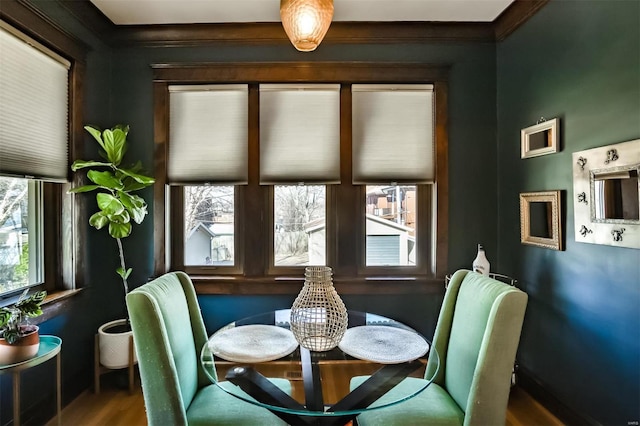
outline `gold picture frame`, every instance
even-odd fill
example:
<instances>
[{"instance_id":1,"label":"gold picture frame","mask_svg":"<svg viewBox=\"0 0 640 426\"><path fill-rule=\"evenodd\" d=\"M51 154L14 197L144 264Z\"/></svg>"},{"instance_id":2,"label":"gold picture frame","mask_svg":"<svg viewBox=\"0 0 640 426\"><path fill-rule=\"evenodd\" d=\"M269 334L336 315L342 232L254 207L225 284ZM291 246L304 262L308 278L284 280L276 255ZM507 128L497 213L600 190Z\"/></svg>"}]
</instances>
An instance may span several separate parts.
<instances>
[{"instance_id":1,"label":"gold picture frame","mask_svg":"<svg viewBox=\"0 0 640 426\"><path fill-rule=\"evenodd\" d=\"M553 190L551 191L520 193L521 242L523 244L536 246L556 250L563 250L561 222L561 190Z\"/></svg>"},{"instance_id":2,"label":"gold picture frame","mask_svg":"<svg viewBox=\"0 0 640 426\"><path fill-rule=\"evenodd\" d=\"M559 119L555 118L547 121L542 117L536 125L531 126L521 130L521 158L523 159L559 152L559 139L558 135Z\"/></svg>"}]
</instances>

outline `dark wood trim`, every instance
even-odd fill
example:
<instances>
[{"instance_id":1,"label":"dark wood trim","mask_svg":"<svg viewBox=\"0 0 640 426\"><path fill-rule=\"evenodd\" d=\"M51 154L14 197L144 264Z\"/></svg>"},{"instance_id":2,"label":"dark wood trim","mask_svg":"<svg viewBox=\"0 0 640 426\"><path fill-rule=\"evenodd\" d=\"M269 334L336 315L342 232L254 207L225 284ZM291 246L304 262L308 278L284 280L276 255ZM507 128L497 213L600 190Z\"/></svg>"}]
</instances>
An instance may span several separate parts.
<instances>
[{"instance_id":1,"label":"dark wood trim","mask_svg":"<svg viewBox=\"0 0 640 426\"><path fill-rule=\"evenodd\" d=\"M169 104L168 84L161 82L154 82L153 86L154 102L154 175L156 182L153 187L153 215L154 231L153 235L154 243L154 275L159 276L166 272L169 263L167 257L166 209L168 193L167 180L167 167L166 160L167 156Z\"/></svg>"},{"instance_id":2,"label":"dark wood trim","mask_svg":"<svg viewBox=\"0 0 640 426\"><path fill-rule=\"evenodd\" d=\"M280 22L269 22L267 23L237 23L191 24L136 25L120 26L111 39L111 43L116 46L157 47L198 46L217 44L263 45L268 44L290 45ZM492 23L399 22L333 22L323 41L323 45L338 44L389 44L396 43L411 44L442 41L472 41L489 42L494 41L494 31Z\"/></svg>"},{"instance_id":3,"label":"dark wood trim","mask_svg":"<svg viewBox=\"0 0 640 426\"><path fill-rule=\"evenodd\" d=\"M571 426L599 425L599 423L593 419L568 407L563 403L554 395L546 389L543 383L537 379L533 373L519 365L517 372L517 385L523 389L538 401L564 424Z\"/></svg>"},{"instance_id":4,"label":"dark wood trim","mask_svg":"<svg viewBox=\"0 0 640 426\"><path fill-rule=\"evenodd\" d=\"M257 277L212 277L190 276L198 294L260 295L297 295L304 282L304 278L300 274L300 277L271 277L267 276ZM333 282L336 289L340 294L359 294L392 295L405 294L409 295L420 294L444 294L444 284L443 280L431 278L426 276L413 276L411 277L378 277L338 278L334 277Z\"/></svg>"},{"instance_id":5,"label":"dark wood trim","mask_svg":"<svg viewBox=\"0 0 640 426\"><path fill-rule=\"evenodd\" d=\"M63 259L62 281L65 288L83 288L88 278L85 275L87 258L86 239L86 230L89 213L87 203L87 197L79 195L63 194L62 225L62 240L61 247L67 259ZM77 61L72 64L70 75L69 120L69 165L75 160L85 158L84 153L84 86L86 67L84 61ZM80 185L82 178L80 174L75 173L70 176L71 186L76 187Z\"/></svg>"},{"instance_id":6,"label":"dark wood trim","mask_svg":"<svg viewBox=\"0 0 640 426\"><path fill-rule=\"evenodd\" d=\"M495 41L501 41L505 39L549 2L549 0L516 0L494 20L493 25L495 33Z\"/></svg>"},{"instance_id":7,"label":"dark wood trim","mask_svg":"<svg viewBox=\"0 0 640 426\"><path fill-rule=\"evenodd\" d=\"M2 0L2 6L0 9L0 18L27 34L62 56L75 61L84 62L86 55L89 50L88 46L64 30L35 7L25 0Z\"/></svg>"},{"instance_id":8,"label":"dark wood trim","mask_svg":"<svg viewBox=\"0 0 640 426\"><path fill-rule=\"evenodd\" d=\"M326 224L334 226L326 229L334 229L335 251L330 259L334 268L334 274L340 276L353 276L357 275L360 260L357 255L360 251L358 246L360 238L355 232L360 229L361 211L357 201L362 198L357 187L351 185L352 177L352 101L351 84L342 84L340 98L340 115L341 119L340 126L340 173L341 185L337 185L330 193L333 206L344 206L328 212L331 216Z\"/></svg>"},{"instance_id":9,"label":"dark wood trim","mask_svg":"<svg viewBox=\"0 0 640 426\"><path fill-rule=\"evenodd\" d=\"M289 44L280 22L256 23L188 24L158 25L115 25L95 6L88 0L76 0L74 1L61 1L62 5L83 24L108 44L115 46L135 47L208 46L215 44L261 45L268 44ZM489 42L505 38L549 1L547 0L516 0L494 22L333 22L323 41L323 45L340 44L383 44L396 43L411 44L435 42L462 41Z\"/></svg>"},{"instance_id":10,"label":"dark wood trim","mask_svg":"<svg viewBox=\"0 0 640 426\"><path fill-rule=\"evenodd\" d=\"M449 209L449 171L448 148L448 86L446 82L435 82L436 107L435 112L435 154L436 158L435 162L436 184L436 243L435 276L443 278L448 271Z\"/></svg>"},{"instance_id":11,"label":"dark wood trim","mask_svg":"<svg viewBox=\"0 0 640 426\"><path fill-rule=\"evenodd\" d=\"M154 81L160 82L192 84L219 83L298 83L302 82L331 83L355 82L360 83L413 83L443 81L448 80L449 66L437 66L421 63L335 62L239 62L237 63L182 63L152 64Z\"/></svg>"}]
</instances>

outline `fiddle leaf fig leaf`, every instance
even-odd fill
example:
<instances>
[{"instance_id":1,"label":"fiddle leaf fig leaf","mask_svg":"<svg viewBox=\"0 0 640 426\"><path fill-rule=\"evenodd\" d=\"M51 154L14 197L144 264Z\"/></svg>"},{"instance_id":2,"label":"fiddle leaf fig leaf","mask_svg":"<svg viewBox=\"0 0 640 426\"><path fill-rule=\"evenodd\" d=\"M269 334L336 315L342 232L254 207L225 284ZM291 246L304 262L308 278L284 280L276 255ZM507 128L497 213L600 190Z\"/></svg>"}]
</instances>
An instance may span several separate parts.
<instances>
[{"instance_id":1,"label":"fiddle leaf fig leaf","mask_svg":"<svg viewBox=\"0 0 640 426\"><path fill-rule=\"evenodd\" d=\"M126 139L127 133L124 132L122 128L115 127L112 129L107 129L103 131L102 136L105 150L108 160L116 166L120 164L126 150Z\"/></svg>"},{"instance_id":2,"label":"fiddle leaf fig leaf","mask_svg":"<svg viewBox=\"0 0 640 426\"><path fill-rule=\"evenodd\" d=\"M107 216L101 211L92 215L89 220L89 224L98 230L101 229L109 223L109 220Z\"/></svg>"},{"instance_id":3,"label":"fiddle leaf fig leaf","mask_svg":"<svg viewBox=\"0 0 640 426\"><path fill-rule=\"evenodd\" d=\"M88 126L84 126L84 129L93 136L95 140L99 143L102 148L105 149L104 142L103 144L102 137L102 132L99 128L95 126L87 125Z\"/></svg>"},{"instance_id":4,"label":"fiddle leaf fig leaf","mask_svg":"<svg viewBox=\"0 0 640 426\"><path fill-rule=\"evenodd\" d=\"M93 182L99 185L104 188L117 190L122 189L123 183L117 178L109 171L100 171L92 170L87 173L87 177Z\"/></svg>"},{"instance_id":5,"label":"fiddle leaf fig leaf","mask_svg":"<svg viewBox=\"0 0 640 426\"><path fill-rule=\"evenodd\" d=\"M124 192L120 192L119 195L122 202L125 207L130 214L136 224L141 224L147 214L147 206L145 201L141 197L134 195L128 194Z\"/></svg>"},{"instance_id":6,"label":"fiddle leaf fig leaf","mask_svg":"<svg viewBox=\"0 0 640 426\"><path fill-rule=\"evenodd\" d=\"M131 231L131 222L124 223L110 222L109 225L109 234L114 238L124 238L130 235Z\"/></svg>"},{"instance_id":7,"label":"fiddle leaf fig leaf","mask_svg":"<svg viewBox=\"0 0 640 426\"><path fill-rule=\"evenodd\" d=\"M116 271L122 278L126 280L128 278L132 271L132 268L128 268L126 271L126 273L122 267L118 267Z\"/></svg>"},{"instance_id":8,"label":"fiddle leaf fig leaf","mask_svg":"<svg viewBox=\"0 0 640 426\"><path fill-rule=\"evenodd\" d=\"M97 185L84 185L86 186L82 186L74 188L73 188L67 191L69 193L78 193L89 192L99 188L101 186Z\"/></svg>"},{"instance_id":9,"label":"fiddle leaf fig leaf","mask_svg":"<svg viewBox=\"0 0 640 426\"><path fill-rule=\"evenodd\" d=\"M141 164L139 163L132 169L119 169L123 174L130 177L137 182L146 186L152 185L156 180L153 178L137 172L141 168Z\"/></svg>"},{"instance_id":10,"label":"fiddle leaf fig leaf","mask_svg":"<svg viewBox=\"0 0 640 426\"><path fill-rule=\"evenodd\" d=\"M119 199L110 194L104 193L98 193L96 196L97 203L99 208L108 215L117 215L121 213L124 209L123 205Z\"/></svg>"},{"instance_id":11,"label":"fiddle leaf fig leaf","mask_svg":"<svg viewBox=\"0 0 640 426\"><path fill-rule=\"evenodd\" d=\"M98 166L110 167L112 163L108 163L96 161L91 161L78 160L74 161L71 167L72 171L76 171L83 168Z\"/></svg>"}]
</instances>

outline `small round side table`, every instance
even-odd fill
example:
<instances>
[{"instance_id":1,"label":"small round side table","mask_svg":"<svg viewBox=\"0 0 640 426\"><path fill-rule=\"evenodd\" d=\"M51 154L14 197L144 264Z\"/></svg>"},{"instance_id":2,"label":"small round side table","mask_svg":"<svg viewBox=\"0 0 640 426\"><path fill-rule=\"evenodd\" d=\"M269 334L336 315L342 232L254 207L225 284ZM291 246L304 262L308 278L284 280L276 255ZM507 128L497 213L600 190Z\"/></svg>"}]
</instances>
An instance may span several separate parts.
<instances>
[{"instance_id":1,"label":"small round side table","mask_svg":"<svg viewBox=\"0 0 640 426\"><path fill-rule=\"evenodd\" d=\"M0 374L13 373L13 425L20 426L20 371L28 369L37 366L55 357L56 359L56 392L57 414L57 424L61 426L61 360L59 355L61 350L62 341L59 337L47 335L40 335L40 344L38 352L35 357L29 359L21 362L7 365L0 364Z\"/></svg>"}]
</instances>

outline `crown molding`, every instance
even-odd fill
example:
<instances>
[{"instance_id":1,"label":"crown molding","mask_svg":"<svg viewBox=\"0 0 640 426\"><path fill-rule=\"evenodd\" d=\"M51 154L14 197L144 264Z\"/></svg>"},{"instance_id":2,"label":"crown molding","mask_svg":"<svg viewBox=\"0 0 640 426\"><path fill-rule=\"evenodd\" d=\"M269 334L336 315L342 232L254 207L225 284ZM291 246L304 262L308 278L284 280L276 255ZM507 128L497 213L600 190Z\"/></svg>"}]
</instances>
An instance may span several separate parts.
<instances>
[{"instance_id":1,"label":"crown molding","mask_svg":"<svg viewBox=\"0 0 640 426\"><path fill-rule=\"evenodd\" d=\"M119 47L153 47L206 46L217 44L259 45L288 44L289 42L279 22L259 23L181 24L151 25L116 25L110 20L89 0L58 0L70 13L109 45ZM550 0L516 0L497 18L492 22L333 22L323 41L324 44L415 44L431 42L491 42L503 40L546 4Z\"/></svg>"},{"instance_id":2,"label":"crown molding","mask_svg":"<svg viewBox=\"0 0 640 426\"><path fill-rule=\"evenodd\" d=\"M41 43L55 51L64 57L75 61L84 62L86 55L89 50L87 45L65 30L40 11L28 1L24 0L1 0L0 15L1 19L33 37Z\"/></svg>"}]
</instances>

